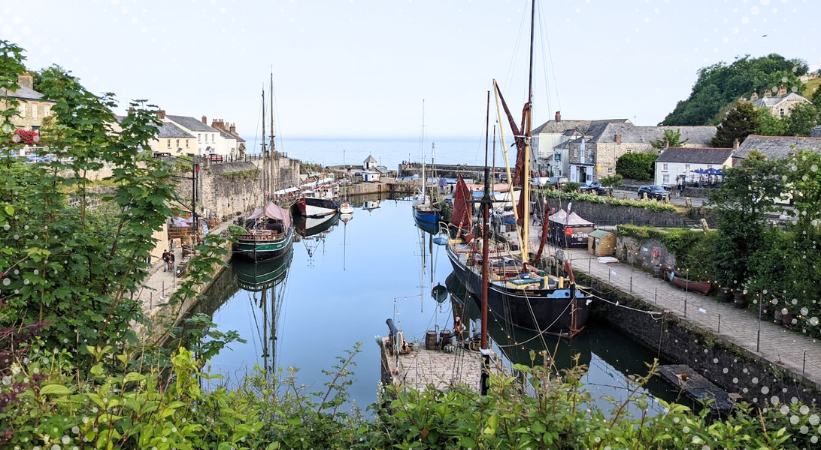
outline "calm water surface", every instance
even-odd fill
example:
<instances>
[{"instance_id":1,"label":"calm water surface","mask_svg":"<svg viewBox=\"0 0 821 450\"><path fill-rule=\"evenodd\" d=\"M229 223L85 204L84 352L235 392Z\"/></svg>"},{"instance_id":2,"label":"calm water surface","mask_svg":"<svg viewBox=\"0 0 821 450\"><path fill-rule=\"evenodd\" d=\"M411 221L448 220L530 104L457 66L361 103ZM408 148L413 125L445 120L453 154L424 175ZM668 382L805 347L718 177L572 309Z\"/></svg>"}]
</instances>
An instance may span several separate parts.
<instances>
[{"instance_id":1,"label":"calm water surface","mask_svg":"<svg viewBox=\"0 0 821 450\"><path fill-rule=\"evenodd\" d=\"M325 224L329 229L294 243L293 252L277 267L235 262L216 283L204 308L222 331L235 330L248 342L232 344L212 360L211 369L234 382L256 367L299 368L297 379L312 391L321 390L326 379L321 370L331 368L339 356L359 342L363 351L356 357L355 378L350 393L357 406L364 407L375 401L380 372L379 352L374 337L387 334L386 318L393 318L408 337L423 341L426 329L451 327L455 312L470 320L470 325L478 330L479 311L471 297L465 295L454 278L444 248L431 244L430 236L414 226L410 201L382 199L375 197L351 202L357 206L351 220L346 223L336 220ZM622 400L632 386L626 375L646 373L645 363L652 361L654 354L603 324L592 324L572 342L560 340L557 358L561 367L571 366L571 355L579 354L580 362L589 366L582 381L600 405L606 406L605 396ZM490 333L506 362L530 364L530 349L541 350L546 344L552 351L557 341L552 338L539 339L490 319ZM647 386L652 395L670 400L674 394L663 382L656 380ZM439 304L430 296L431 288L438 284L446 285L451 293L449 299ZM263 291L253 292L247 282L249 278L267 282ZM277 338L265 348L273 334ZM261 308L263 294L267 308Z\"/></svg>"}]
</instances>

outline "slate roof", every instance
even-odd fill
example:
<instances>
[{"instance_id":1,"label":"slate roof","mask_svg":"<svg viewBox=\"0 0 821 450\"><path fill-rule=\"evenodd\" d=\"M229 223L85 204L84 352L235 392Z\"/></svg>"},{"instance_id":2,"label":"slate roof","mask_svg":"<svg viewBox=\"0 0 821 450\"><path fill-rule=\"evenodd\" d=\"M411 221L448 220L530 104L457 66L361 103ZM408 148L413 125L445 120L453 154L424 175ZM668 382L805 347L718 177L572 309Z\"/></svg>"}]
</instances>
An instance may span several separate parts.
<instances>
[{"instance_id":1,"label":"slate roof","mask_svg":"<svg viewBox=\"0 0 821 450\"><path fill-rule=\"evenodd\" d=\"M174 122L178 125L188 130L196 132L217 132L218 130L209 126L201 121L193 117L174 115L166 115L165 117Z\"/></svg>"},{"instance_id":2,"label":"slate roof","mask_svg":"<svg viewBox=\"0 0 821 450\"><path fill-rule=\"evenodd\" d=\"M614 119L592 120L567 120L563 119L560 121L550 120L532 130L532 134L535 135L542 133L563 133L583 129L590 127L592 123L600 122L601 123L630 123L628 119Z\"/></svg>"},{"instance_id":3,"label":"slate roof","mask_svg":"<svg viewBox=\"0 0 821 450\"><path fill-rule=\"evenodd\" d=\"M635 126L631 124L621 124L609 123L604 127L596 130L592 133L594 142L599 143L615 143L616 135L621 133L621 143L640 143L649 144L663 137L666 130L677 130L681 132L681 138L686 144L693 145L707 146L716 134L716 127L712 126Z\"/></svg>"},{"instance_id":4,"label":"slate roof","mask_svg":"<svg viewBox=\"0 0 821 450\"><path fill-rule=\"evenodd\" d=\"M688 147L672 147L664 149L658 157L656 162L671 163L683 163L712 164L719 165L725 163L731 156L733 152L732 148L689 147Z\"/></svg>"},{"instance_id":5,"label":"slate roof","mask_svg":"<svg viewBox=\"0 0 821 450\"><path fill-rule=\"evenodd\" d=\"M792 92L782 97L778 96L770 97L770 96L757 99L754 103L755 106L760 107L767 107L769 108L775 106L783 101L792 100L801 100L805 102L810 102L802 96Z\"/></svg>"},{"instance_id":6,"label":"slate roof","mask_svg":"<svg viewBox=\"0 0 821 450\"><path fill-rule=\"evenodd\" d=\"M752 151L755 150L763 154L769 159L784 159L792 153L798 150L809 150L821 153L821 137L781 136L770 136L750 135L744 141L736 152L734 156L738 158L747 158Z\"/></svg>"},{"instance_id":7,"label":"slate roof","mask_svg":"<svg viewBox=\"0 0 821 450\"><path fill-rule=\"evenodd\" d=\"M36 91L30 88L23 86L19 86L16 90L10 92L5 89L0 89L0 97L10 97L25 100L31 100L50 101L43 98L43 94Z\"/></svg>"},{"instance_id":8,"label":"slate roof","mask_svg":"<svg viewBox=\"0 0 821 450\"><path fill-rule=\"evenodd\" d=\"M364 164L366 165L370 163L378 163L378 161L371 155L370 155L365 159Z\"/></svg>"},{"instance_id":9,"label":"slate roof","mask_svg":"<svg viewBox=\"0 0 821 450\"><path fill-rule=\"evenodd\" d=\"M172 122L164 121L159 127L158 138L193 138L194 136L184 130Z\"/></svg>"}]
</instances>

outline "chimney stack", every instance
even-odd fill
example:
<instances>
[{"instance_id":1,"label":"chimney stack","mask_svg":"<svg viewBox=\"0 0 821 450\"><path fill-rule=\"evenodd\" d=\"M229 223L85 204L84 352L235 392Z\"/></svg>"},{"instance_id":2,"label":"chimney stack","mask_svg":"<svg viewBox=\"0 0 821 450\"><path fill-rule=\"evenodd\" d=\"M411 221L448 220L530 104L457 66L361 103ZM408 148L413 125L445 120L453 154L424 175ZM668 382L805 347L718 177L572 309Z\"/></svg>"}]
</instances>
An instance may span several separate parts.
<instances>
[{"instance_id":1,"label":"chimney stack","mask_svg":"<svg viewBox=\"0 0 821 450\"><path fill-rule=\"evenodd\" d=\"M561 122L561 113L560 111L556 111L554 117L556 122Z\"/></svg>"},{"instance_id":2,"label":"chimney stack","mask_svg":"<svg viewBox=\"0 0 821 450\"><path fill-rule=\"evenodd\" d=\"M207 125L207 118L204 114L201 119L202 123Z\"/></svg>"},{"instance_id":3,"label":"chimney stack","mask_svg":"<svg viewBox=\"0 0 821 450\"><path fill-rule=\"evenodd\" d=\"M734 151L739 149L740 143L738 138L735 138L733 142L733 149Z\"/></svg>"},{"instance_id":4,"label":"chimney stack","mask_svg":"<svg viewBox=\"0 0 821 450\"><path fill-rule=\"evenodd\" d=\"M230 123L229 129L230 133L235 134L236 134L236 128L234 123L232 123L231 125Z\"/></svg>"},{"instance_id":5,"label":"chimney stack","mask_svg":"<svg viewBox=\"0 0 821 450\"><path fill-rule=\"evenodd\" d=\"M779 87L778 92L778 97L783 97L787 95L787 90L786 86L783 86L783 85Z\"/></svg>"},{"instance_id":6,"label":"chimney stack","mask_svg":"<svg viewBox=\"0 0 821 450\"><path fill-rule=\"evenodd\" d=\"M157 110L157 117L161 120L165 119L166 115L166 111L162 109L158 109L160 110Z\"/></svg>"},{"instance_id":7,"label":"chimney stack","mask_svg":"<svg viewBox=\"0 0 821 450\"><path fill-rule=\"evenodd\" d=\"M619 131L619 133L616 133L614 139L616 144L622 144L622 135Z\"/></svg>"},{"instance_id":8,"label":"chimney stack","mask_svg":"<svg viewBox=\"0 0 821 450\"><path fill-rule=\"evenodd\" d=\"M33 77L30 73L26 72L23 73L18 75L18 85L21 87L30 88L28 89L33 89Z\"/></svg>"}]
</instances>

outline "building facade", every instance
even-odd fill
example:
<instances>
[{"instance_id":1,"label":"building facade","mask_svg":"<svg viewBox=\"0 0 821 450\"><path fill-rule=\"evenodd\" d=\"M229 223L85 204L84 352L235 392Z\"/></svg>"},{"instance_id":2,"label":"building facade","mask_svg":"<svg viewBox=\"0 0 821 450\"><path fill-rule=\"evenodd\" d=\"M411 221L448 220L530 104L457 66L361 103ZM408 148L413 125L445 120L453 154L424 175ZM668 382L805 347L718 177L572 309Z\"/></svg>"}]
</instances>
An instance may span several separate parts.
<instances>
[{"instance_id":1,"label":"building facade","mask_svg":"<svg viewBox=\"0 0 821 450\"><path fill-rule=\"evenodd\" d=\"M631 123L598 122L591 125L582 136L568 142L569 176L570 181L581 183L591 182L616 173L616 163L618 158L628 153L643 152L658 152L652 145L657 141L664 138L664 132L668 130L680 131L684 147L708 147L717 129L712 126L636 126Z\"/></svg>"},{"instance_id":2,"label":"building facade","mask_svg":"<svg viewBox=\"0 0 821 450\"><path fill-rule=\"evenodd\" d=\"M733 148L689 147L671 147L662 150L655 163L655 171L654 184L662 186L675 186L680 180L697 181L702 175L696 172L697 170L718 169L724 169L732 166L732 160Z\"/></svg>"},{"instance_id":3,"label":"building facade","mask_svg":"<svg viewBox=\"0 0 821 450\"><path fill-rule=\"evenodd\" d=\"M226 155L233 158L238 158L245 154L245 140L239 136L236 130L235 124L231 123L227 123L222 119L214 119L212 122L211 127L219 131L217 150L218 154Z\"/></svg>"},{"instance_id":4,"label":"building facade","mask_svg":"<svg viewBox=\"0 0 821 450\"><path fill-rule=\"evenodd\" d=\"M794 92L787 92L786 88L782 86L774 95L768 96L758 97L757 93L753 93L750 100L756 107L767 109L773 116L781 118L789 117L791 112L794 107L800 104L809 104L811 102L802 96Z\"/></svg>"},{"instance_id":5,"label":"building facade","mask_svg":"<svg viewBox=\"0 0 821 450\"><path fill-rule=\"evenodd\" d=\"M563 120L560 111L556 111L553 120L548 121L537 127L532 132L532 139L531 146L537 161L537 169L542 175L557 176L569 176L568 142L581 137L593 124L602 123L630 123L628 119L588 120Z\"/></svg>"},{"instance_id":6,"label":"building facade","mask_svg":"<svg viewBox=\"0 0 821 450\"><path fill-rule=\"evenodd\" d=\"M193 117L176 115L165 115L166 119L196 138L197 142L196 156L206 156L210 154L218 154L224 156L228 156L229 150L228 144L221 140L219 130L213 128L207 124L207 117L203 115L200 121Z\"/></svg>"}]
</instances>

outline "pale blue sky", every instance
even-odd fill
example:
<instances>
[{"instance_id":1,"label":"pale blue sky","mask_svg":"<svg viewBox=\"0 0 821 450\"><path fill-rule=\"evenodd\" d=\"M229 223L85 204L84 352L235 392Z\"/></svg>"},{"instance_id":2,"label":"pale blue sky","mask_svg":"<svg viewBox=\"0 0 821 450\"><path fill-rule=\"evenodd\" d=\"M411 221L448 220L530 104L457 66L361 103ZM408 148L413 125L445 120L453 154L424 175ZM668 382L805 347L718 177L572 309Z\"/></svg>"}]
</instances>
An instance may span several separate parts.
<instances>
[{"instance_id":1,"label":"pale blue sky","mask_svg":"<svg viewBox=\"0 0 821 450\"><path fill-rule=\"evenodd\" d=\"M0 5L0 35L25 47L33 69L56 62L74 71L92 91L115 91L122 99L147 98L174 114L217 117L236 122L242 135L258 134L259 91L273 67L279 133L285 136L419 136L422 98L426 99L426 135L431 136L475 136L483 134L484 94L496 76L514 110L518 111L525 96L528 0L256 1L224 0L1 0ZM561 108L564 118L628 118L639 124L657 124L689 92L699 67L745 54L760 55L772 52L803 59L816 69L821 63L821 0L540 0L538 28L547 33L537 39L537 58L534 77L536 122L543 122Z\"/></svg>"}]
</instances>

